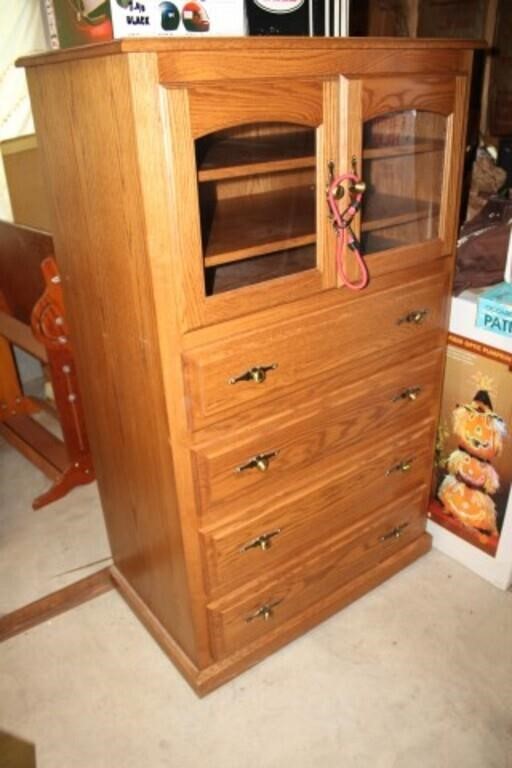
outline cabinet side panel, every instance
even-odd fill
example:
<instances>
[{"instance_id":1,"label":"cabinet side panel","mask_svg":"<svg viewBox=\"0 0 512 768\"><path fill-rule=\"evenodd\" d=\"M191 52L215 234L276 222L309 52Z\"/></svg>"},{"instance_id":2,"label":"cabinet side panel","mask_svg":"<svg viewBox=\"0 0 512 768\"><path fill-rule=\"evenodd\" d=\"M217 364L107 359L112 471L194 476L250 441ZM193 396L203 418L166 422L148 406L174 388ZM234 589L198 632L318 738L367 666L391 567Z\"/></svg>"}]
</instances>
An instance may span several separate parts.
<instances>
[{"instance_id":1,"label":"cabinet side panel","mask_svg":"<svg viewBox=\"0 0 512 768\"><path fill-rule=\"evenodd\" d=\"M177 502L152 290L135 144L128 69L125 57L121 56L40 67L27 74L51 201L55 246L67 308L100 492L115 565L148 607L192 659L196 656L195 637Z\"/></svg>"}]
</instances>

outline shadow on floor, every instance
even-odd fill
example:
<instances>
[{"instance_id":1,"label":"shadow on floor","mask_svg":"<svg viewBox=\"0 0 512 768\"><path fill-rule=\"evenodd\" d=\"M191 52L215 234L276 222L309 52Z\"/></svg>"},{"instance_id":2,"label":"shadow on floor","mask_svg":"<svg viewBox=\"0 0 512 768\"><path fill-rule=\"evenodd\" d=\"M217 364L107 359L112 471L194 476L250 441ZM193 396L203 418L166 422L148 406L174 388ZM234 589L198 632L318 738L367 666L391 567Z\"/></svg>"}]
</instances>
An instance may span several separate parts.
<instances>
[{"instance_id":1,"label":"shadow on floor","mask_svg":"<svg viewBox=\"0 0 512 768\"><path fill-rule=\"evenodd\" d=\"M10 734L0 731L0 763L3 768L36 768L36 756L35 745Z\"/></svg>"}]
</instances>

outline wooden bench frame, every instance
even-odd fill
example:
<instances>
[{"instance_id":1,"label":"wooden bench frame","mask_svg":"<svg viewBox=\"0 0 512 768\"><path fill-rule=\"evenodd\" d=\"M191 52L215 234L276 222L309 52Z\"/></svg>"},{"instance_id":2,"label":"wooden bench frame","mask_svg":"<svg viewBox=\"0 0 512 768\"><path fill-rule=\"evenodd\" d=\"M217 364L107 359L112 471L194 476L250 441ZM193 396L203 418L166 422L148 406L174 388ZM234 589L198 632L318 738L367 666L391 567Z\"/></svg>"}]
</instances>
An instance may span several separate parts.
<instances>
[{"instance_id":1,"label":"wooden bench frame","mask_svg":"<svg viewBox=\"0 0 512 768\"><path fill-rule=\"evenodd\" d=\"M37 509L63 496L77 485L92 482L95 478L88 442L72 352L67 333L60 281L53 255L52 237L45 233L5 222L0 222L0 434L53 481L51 487L33 501L33 508ZM12 345L19 347L38 359L48 367L63 436L61 440L31 417L42 409L42 403L35 398L26 396L20 381ZM32 303L39 284L32 274L36 266L43 273L39 280L45 286L37 300ZM27 272L28 285L17 282L14 272ZM30 311L30 325L26 320Z\"/></svg>"}]
</instances>

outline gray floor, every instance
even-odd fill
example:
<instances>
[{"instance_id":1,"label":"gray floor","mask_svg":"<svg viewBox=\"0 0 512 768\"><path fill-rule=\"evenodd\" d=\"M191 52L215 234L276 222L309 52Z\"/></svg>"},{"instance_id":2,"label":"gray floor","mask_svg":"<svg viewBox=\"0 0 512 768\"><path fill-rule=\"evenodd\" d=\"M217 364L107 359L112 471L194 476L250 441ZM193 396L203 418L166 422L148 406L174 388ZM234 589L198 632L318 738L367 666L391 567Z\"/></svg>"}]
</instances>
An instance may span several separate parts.
<instances>
[{"instance_id":1,"label":"gray floor","mask_svg":"<svg viewBox=\"0 0 512 768\"><path fill-rule=\"evenodd\" d=\"M38 768L199 768L452 768L512 768L512 593L503 593L435 551L350 607L203 700L198 700L116 593L110 593L0 645L0 729L36 744ZM31 512L30 502L47 484L46 478L0 440L0 613L5 613L98 568L86 565L109 556L95 485L82 488L42 511Z\"/></svg>"}]
</instances>

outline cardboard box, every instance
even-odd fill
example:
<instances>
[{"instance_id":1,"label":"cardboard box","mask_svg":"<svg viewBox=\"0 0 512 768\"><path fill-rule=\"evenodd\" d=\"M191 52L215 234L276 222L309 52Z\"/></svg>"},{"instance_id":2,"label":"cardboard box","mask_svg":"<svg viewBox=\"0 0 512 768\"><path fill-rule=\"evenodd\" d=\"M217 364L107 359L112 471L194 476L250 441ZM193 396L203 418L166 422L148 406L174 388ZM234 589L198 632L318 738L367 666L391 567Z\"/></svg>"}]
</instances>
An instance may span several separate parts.
<instances>
[{"instance_id":1,"label":"cardboard box","mask_svg":"<svg viewBox=\"0 0 512 768\"><path fill-rule=\"evenodd\" d=\"M47 195L40 163L40 159L36 136L32 134L1 142L0 146L11 205L14 223L50 231L50 217L47 199Z\"/></svg>"},{"instance_id":2,"label":"cardboard box","mask_svg":"<svg viewBox=\"0 0 512 768\"><path fill-rule=\"evenodd\" d=\"M502 282L482 292L478 297L476 327L485 329L502 336L512 339L512 285Z\"/></svg>"},{"instance_id":3,"label":"cardboard box","mask_svg":"<svg viewBox=\"0 0 512 768\"><path fill-rule=\"evenodd\" d=\"M49 30L56 29L60 49L112 40L113 32L110 14L110 5L109 0L80 0L80 2L70 2L70 0L48 0L45 4L45 10L47 15Z\"/></svg>"},{"instance_id":4,"label":"cardboard box","mask_svg":"<svg viewBox=\"0 0 512 768\"><path fill-rule=\"evenodd\" d=\"M465 292L452 300L448 342L447 359L436 450L435 466L428 526L435 547L463 564L501 589L509 589L512 581L512 338L503 338L485 328L476 327L477 304L485 289ZM465 445L458 419L461 413L475 419L484 418L496 435L498 449L481 452ZM454 511L453 497L468 506ZM475 518L472 511L481 504L484 512ZM492 444L492 435L481 439Z\"/></svg>"},{"instance_id":5,"label":"cardboard box","mask_svg":"<svg viewBox=\"0 0 512 768\"><path fill-rule=\"evenodd\" d=\"M130 0L111 0L110 4L114 35L115 38L128 37L191 36L195 37L212 36L241 36L245 34L245 13L243 0L177 0L173 2L166 0L145 0L141 3Z\"/></svg>"},{"instance_id":6,"label":"cardboard box","mask_svg":"<svg viewBox=\"0 0 512 768\"><path fill-rule=\"evenodd\" d=\"M243 36L246 30L244 0L166 0L144 0L140 3L133 0L81 0L79 10L68 0L48 0L45 4L49 27L57 30L58 41L61 48L107 41L114 38L135 37L189 36L193 37L214 36Z\"/></svg>"}]
</instances>

